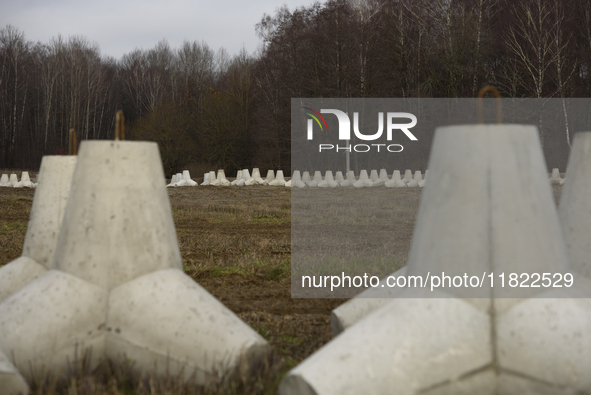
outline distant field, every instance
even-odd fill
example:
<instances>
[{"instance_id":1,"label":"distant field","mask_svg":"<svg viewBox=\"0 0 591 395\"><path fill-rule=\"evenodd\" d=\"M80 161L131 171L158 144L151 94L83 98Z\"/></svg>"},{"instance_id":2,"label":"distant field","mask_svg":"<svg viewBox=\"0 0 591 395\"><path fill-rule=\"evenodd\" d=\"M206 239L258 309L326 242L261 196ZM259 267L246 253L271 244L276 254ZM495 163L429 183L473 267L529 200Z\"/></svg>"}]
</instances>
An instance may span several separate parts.
<instances>
[{"instance_id":1,"label":"distant field","mask_svg":"<svg viewBox=\"0 0 591 395\"><path fill-rule=\"evenodd\" d=\"M35 386L35 394L117 394L196 393L267 394L276 393L279 380L287 371L331 339L332 335L328 318L332 309L343 303L346 299L291 299L291 192L289 188L255 186L251 187L225 187L168 188L170 200L185 272L249 324L273 345L275 353L257 373L237 375L228 383L205 389L182 385L177 379L134 381L129 378L123 365L111 364L93 372L79 371L69 380L57 382L48 376L41 376ZM35 190L27 189L0 188L0 267L20 256ZM391 235L391 245L396 247L396 259L402 263L406 261L421 192L417 187L416 191L388 190L388 215L399 219L400 229ZM556 200L560 197L561 187L553 187ZM329 200L318 203L330 207Z\"/></svg>"}]
</instances>

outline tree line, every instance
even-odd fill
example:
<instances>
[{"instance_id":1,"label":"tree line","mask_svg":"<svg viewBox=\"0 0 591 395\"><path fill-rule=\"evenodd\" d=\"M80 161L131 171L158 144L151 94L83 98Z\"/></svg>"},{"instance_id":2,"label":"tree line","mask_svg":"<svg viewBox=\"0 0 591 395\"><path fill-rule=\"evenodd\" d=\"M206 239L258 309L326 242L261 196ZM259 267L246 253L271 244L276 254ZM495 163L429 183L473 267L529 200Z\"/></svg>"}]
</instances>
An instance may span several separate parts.
<instances>
[{"instance_id":1,"label":"tree line","mask_svg":"<svg viewBox=\"0 0 591 395\"><path fill-rule=\"evenodd\" d=\"M76 128L80 140L113 138L115 110L124 109L129 138L158 141L167 175L189 166L200 169L223 168L229 175L243 166L290 169L290 99L297 97L475 97L481 86L495 85L505 97L560 98L591 97L591 0L333 0L291 10L284 6L271 15L264 15L255 27L263 48L255 54L229 54L223 48L216 51L203 42L189 41L174 49L164 40L151 49L136 49L118 60L102 55L97 45L80 36L52 38L48 43L32 43L15 27L0 28L0 168L38 168L42 155L66 153L68 129ZM571 138L568 131L542 137L545 149L565 161Z\"/></svg>"}]
</instances>

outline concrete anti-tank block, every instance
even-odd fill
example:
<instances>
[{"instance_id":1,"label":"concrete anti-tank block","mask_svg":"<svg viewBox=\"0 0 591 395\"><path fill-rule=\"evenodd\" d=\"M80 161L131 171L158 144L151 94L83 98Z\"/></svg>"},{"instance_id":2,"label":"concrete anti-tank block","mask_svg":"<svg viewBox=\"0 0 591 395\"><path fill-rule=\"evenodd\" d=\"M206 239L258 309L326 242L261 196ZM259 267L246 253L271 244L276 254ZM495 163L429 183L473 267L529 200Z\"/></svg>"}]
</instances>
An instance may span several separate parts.
<instances>
[{"instance_id":1,"label":"concrete anti-tank block","mask_svg":"<svg viewBox=\"0 0 591 395\"><path fill-rule=\"evenodd\" d=\"M92 349L93 365L101 358L104 345L104 326L107 309L108 292L103 288L88 283L70 274L55 270L51 270L0 303L0 349L7 355L14 355L14 364L24 377L30 382L31 366L33 370L46 366L57 372L67 372L69 357L71 362L77 354L81 358L83 349Z\"/></svg>"},{"instance_id":2,"label":"concrete anti-tank block","mask_svg":"<svg viewBox=\"0 0 591 395\"><path fill-rule=\"evenodd\" d=\"M200 184L203 186L205 186L210 185L209 174L210 173L204 173L204 182ZM175 177L174 175L173 177Z\"/></svg>"},{"instance_id":3,"label":"concrete anti-tank block","mask_svg":"<svg viewBox=\"0 0 591 395\"><path fill-rule=\"evenodd\" d=\"M267 186L268 185L273 181L275 180L275 177L274 170L271 169L267 171L267 175L265 179L264 180L263 185Z\"/></svg>"},{"instance_id":4,"label":"concrete anti-tank block","mask_svg":"<svg viewBox=\"0 0 591 395\"><path fill-rule=\"evenodd\" d=\"M229 180L228 181L225 175L225 171L223 169L219 169L217 175L217 181L218 186L230 186L231 184Z\"/></svg>"},{"instance_id":5,"label":"concrete anti-tank block","mask_svg":"<svg viewBox=\"0 0 591 395\"><path fill-rule=\"evenodd\" d=\"M591 300L586 298L567 298L572 293L549 292L542 298L530 299L523 301L497 317L496 333L499 365L509 371L518 372L532 381L550 383L556 386L569 388L579 393L588 393L591 386L591 377L588 373L591 365L591 354L583 351L591 349L591 337L588 332L591 325Z\"/></svg>"},{"instance_id":6,"label":"concrete anti-tank block","mask_svg":"<svg viewBox=\"0 0 591 395\"><path fill-rule=\"evenodd\" d=\"M459 288L447 288L445 292L436 290L430 297L454 296L458 299L403 299L420 295L410 289L350 327L287 374L280 387L281 394L304 394L391 393L392 388L403 394L491 393L490 368L494 369L492 393L591 393L591 380L585 372L591 371L591 357L583 351L591 347L591 309L589 280L580 276L575 286L545 293L544 288L527 288L481 287L482 299ZM422 195L407 266L407 276L443 272L449 275L460 273L563 273L569 270L566 249L545 167L537 127L522 125L465 125L439 128L436 132L429 162L433 171Z\"/></svg>"},{"instance_id":7,"label":"concrete anti-tank block","mask_svg":"<svg viewBox=\"0 0 591 395\"><path fill-rule=\"evenodd\" d=\"M369 179L373 182L375 183L379 178L379 176L377 170L374 169L370 171L370 174Z\"/></svg>"},{"instance_id":8,"label":"concrete anti-tank block","mask_svg":"<svg viewBox=\"0 0 591 395\"><path fill-rule=\"evenodd\" d=\"M295 170L293 174L292 178L289 182L289 187L290 187L294 186L300 188L304 188L306 185L301 176L300 177L300 172L299 170Z\"/></svg>"},{"instance_id":9,"label":"concrete anti-tank block","mask_svg":"<svg viewBox=\"0 0 591 395\"><path fill-rule=\"evenodd\" d=\"M361 170L360 173L359 179L353 183L353 186L357 188L369 187L373 187L373 183L369 178L367 171L368 170Z\"/></svg>"},{"instance_id":10,"label":"concrete anti-tank block","mask_svg":"<svg viewBox=\"0 0 591 395\"><path fill-rule=\"evenodd\" d=\"M311 179L309 171L304 171L301 178L304 183L307 183L312 180Z\"/></svg>"},{"instance_id":11,"label":"concrete anti-tank block","mask_svg":"<svg viewBox=\"0 0 591 395\"><path fill-rule=\"evenodd\" d=\"M14 355L15 365L22 373L48 366L56 376L67 373L69 365L86 350L92 349L91 369L103 358L116 358L123 349L138 359L134 364L143 374L157 363L161 374L164 360L183 361L200 372L199 377L211 376L220 365L229 369L236 366L239 356L256 357L269 348L265 340L182 272L182 264L167 191L161 180L165 177L156 143L113 141L83 141L51 270L0 303L0 348L6 355ZM137 317L133 322L128 321L130 316Z\"/></svg>"},{"instance_id":12,"label":"concrete anti-tank block","mask_svg":"<svg viewBox=\"0 0 591 395\"><path fill-rule=\"evenodd\" d=\"M559 215L565 237L567 251L572 269L577 272L591 279L591 241L589 237L591 233L591 205L589 198L591 191L591 132L580 132L575 135L572 146L567 169L569 180L563 188L559 206Z\"/></svg>"},{"instance_id":13,"label":"concrete anti-tank block","mask_svg":"<svg viewBox=\"0 0 591 395\"><path fill-rule=\"evenodd\" d=\"M70 195L52 268L64 271L108 290L144 274L164 268L183 268L167 190L160 182L164 177L157 144L120 141L83 141L79 150L78 164L74 173Z\"/></svg>"},{"instance_id":14,"label":"concrete anti-tank block","mask_svg":"<svg viewBox=\"0 0 591 395\"><path fill-rule=\"evenodd\" d=\"M182 177L179 181L177 178L176 186L197 186L197 183L191 179L190 172L187 170L183 170Z\"/></svg>"},{"instance_id":15,"label":"concrete anti-tank block","mask_svg":"<svg viewBox=\"0 0 591 395\"><path fill-rule=\"evenodd\" d=\"M269 182L269 186L285 186L286 182L284 178L284 174L282 170L278 170L276 175L274 179L273 180Z\"/></svg>"},{"instance_id":16,"label":"concrete anti-tank block","mask_svg":"<svg viewBox=\"0 0 591 395\"><path fill-rule=\"evenodd\" d=\"M237 184L236 183L242 178L242 170L238 170L237 173L235 180L234 179L231 183L232 186Z\"/></svg>"},{"instance_id":17,"label":"concrete anti-tank block","mask_svg":"<svg viewBox=\"0 0 591 395\"><path fill-rule=\"evenodd\" d=\"M220 186L220 181L221 180L217 179L215 171L210 171L209 175L210 185L215 186Z\"/></svg>"},{"instance_id":18,"label":"concrete anti-tank block","mask_svg":"<svg viewBox=\"0 0 591 395\"><path fill-rule=\"evenodd\" d=\"M402 180L406 183L413 179L412 172L410 169L406 169L404 174L404 178Z\"/></svg>"},{"instance_id":19,"label":"concrete anti-tank block","mask_svg":"<svg viewBox=\"0 0 591 395\"><path fill-rule=\"evenodd\" d=\"M52 264L70 190L73 174L77 160L77 156L43 156L38 178L39 182L33 201L23 248L22 257L5 265L0 268L0 302L47 271Z\"/></svg>"},{"instance_id":20,"label":"concrete anti-tank block","mask_svg":"<svg viewBox=\"0 0 591 395\"><path fill-rule=\"evenodd\" d=\"M171 179L170 183L165 186L170 187L174 187L177 185L175 185L177 181L176 178L176 174L173 174L171 178Z\"/></svg>"},{"instance_id":21,"label":"concrete anti-tank block","mask_svg":"<svg viewBox=\"0 0 591 395\"><path fill-rule=\"evenodd\" d=\"M460 273L521 272L567 272L566 248L551 189L546 177L545 164L537 131L534 126L518 125L464 125L438 128L429 161L431 170L429 182L423 190L408 259L408 275L430 272ZM519 293L520 298L538 293L537 288L495 288L482 290L483 294L503 292L503 297L512 297L511 290ZM462 288L455 288L451 291L459 297L471 297L462 293ZM455 223L452 233L449 228L449 223ZM507 147L511 147L511 153L505 152Z\"/></svg>"},{"instance_id":22,"label":"concrete anti-tank block","mask_svg":"<svg viewBox=\"0 0 591 395\"><path fill-rule=\"evenodd\" d=\"M395 299L345 331L288 373L280 386L280 395L304 394L416 394L491 364L493 360L491 343L490 316L459 299L425 299L406 298ZM478 388L472 387L472 393L479 393Z\"/></svg>"},{"instance_id":23,"label":"concrete anti-tank block","mask_svg":"<svg viewBox=\"0 0 591 395\"><path fill-rule=\"evenodd\" d=\"M66 209L71 187L74 172L77 162L77 156L44 156L40 168L39 181L32 207L23 249L23 255L33 259L48 269L51 267Z\"/></svg>"},{"instance_id":24,"label":"concrete anti-tank block","mask_svg":"<svg viewBox=\"0 0 591 395\"><path fill-rule=\"evenodd\" d=\"M392 177L389 181L385 182L385 186L389 188L407 187L406 182L401 179L401 175L399 170L394 170Z\"/></svg>"},{"instance_id":25,"label":"concrete anti-tank block","mask_svg":"<svg viewBox=\"0 0 591 395\"><path fill-rule=\"evenodd\" d=\"M565 182L564 181L560 176L560 173L558 168L553 168L552 171L550 179L551 184L554 185L561 185Z\"/></svg>"},{"instance_id":26,"label":"concrete anti-tank block","mask_svg":"<svg viewBox=\"0 0 591 395\"><path fill-rule=\"evenodd\" d=\"M153 370L155 361L158 373L165 374L167 370L174 376L183 371L187 380L196 370L201 377L196 378L202 383L208 376L208 370L202 369L215 361L219 370L223 372L236 365L243 353L256 357L257 354L268 350L267 342L251 328L193 280L178 269L170 269L153 272L115 288L110 294L107 327L111 329L108 333L107 342L107 351L108 355L123 354L137 362L134 368L144 372Z\"/></svg>"}]
</instances>

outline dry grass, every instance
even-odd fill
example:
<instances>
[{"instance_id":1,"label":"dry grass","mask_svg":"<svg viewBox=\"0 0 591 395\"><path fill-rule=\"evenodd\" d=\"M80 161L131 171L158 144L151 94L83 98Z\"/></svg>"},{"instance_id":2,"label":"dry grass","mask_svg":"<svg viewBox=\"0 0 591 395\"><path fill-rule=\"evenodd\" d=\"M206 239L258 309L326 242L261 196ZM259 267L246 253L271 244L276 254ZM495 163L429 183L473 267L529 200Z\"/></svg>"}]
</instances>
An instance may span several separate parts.
<instances>
[{"instance_id":1,"label":"dry grass","mask_svg":"<svg viewBox=\"0 0 591 395\"><path fill-rule=\"evenodd\" d=\"M2 254L0 254L0 266L17 258L21 255L34 194L34 190L26 188L21 189L5 188L0 188L0 243Z\"/></svg>"},{"instance_id":2,"label":"dry grass","mask_svg":"<svg viewBox=\"0 0 591 395\"><path fill-rule=\"evenodd\" d=\"M185 271L271 343L275 352L256 364L250 372L244 365L232 374L205 387L183 382L179 377L156 378L150 371L140 378L133 374L133 364L128 361L106 361L92 371L82 362L73 368L69 377L58 379L45 372L36 372L33 394L272 394L277 392L278 383L286 372L332 338L329 321L330 311L342 303L343 299L291 299L292 212L290 191L285 188L256 187L242 188L199 187L170 189L169 194ZM343 262L333 258L335 253L342 245L355 241L344 229L362 231L371 228L375 238L364 247L376 250L374 258L384 256L383 267L375 263L373 269L390 273L393 266L405 265L420 198L420 189L390 190L374 189L368 198L374 206L350 203L338 205L338 191L322 190L308 191L293 201L298 218L294 218L294 248L303 243L325 263L317 271L343 268ZM2 248L0 266L20 256L34 192L27 189L0 188L0 244ZM361 257L350 251L346 258L361 265ZM327 237L327 226L342 237ZM298 224L307 227L299 239L297 231ZM558 201L561 188L554 186L553 191ZM350 190L354 194L362 192Z\"/></svg>"}]
</instances>

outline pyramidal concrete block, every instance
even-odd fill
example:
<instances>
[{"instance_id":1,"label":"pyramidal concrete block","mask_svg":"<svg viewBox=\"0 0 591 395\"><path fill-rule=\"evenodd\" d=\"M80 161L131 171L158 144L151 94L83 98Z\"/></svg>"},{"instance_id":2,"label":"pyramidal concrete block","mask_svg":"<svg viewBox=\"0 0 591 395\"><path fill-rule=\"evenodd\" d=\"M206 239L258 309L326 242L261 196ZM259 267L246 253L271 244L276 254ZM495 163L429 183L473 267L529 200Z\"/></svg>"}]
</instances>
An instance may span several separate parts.
<instances>
[{"instance_id":1,"label":"pyramidal concrete block","mask_svg":"<svg viewBox=\"0 0 591 395\"><path fill-rule=\"evenodd\" d=\"M423 180L418 183L418 186L422 188L426 185L426 181L428 174L428 170L426 170L424 175Z\"/></svg>"},{"instance_id":2,"label":"pyramidal concrete block","mask_svg":"<svg viewBox=\"0 0 591 395\"><path fill-rule=\"evenodd\" d=\"M181 173L179 179L179 173L177 173L177 178L176 176L177 181L175 182L174 187L181 187L188 186L187 179L186 181Z\"/></svg>"},{"instance_id":3,"label":"pyramidal concrete block","mask_svg":"<svg viewBox=\"0 0 591 395\"><path fill-rule=\"evenodd\" d=\"M257 356L269 347L265 340L190 278L184 274L168 194L161 182L164 176L157 144L145 142L103 141L84 141L81 145L77 164L51 270L0 303L0 349L7 355L14 355L14 364L29 381L28 372L48 365L56 375L66 374L70 363L85 350L92 349L91 369L103 358L119 358L124 352L135 359L134 369L142 374L148 366L159 375L182 373L187 380L196 370L198 379L234 369L244 355Z\"/></svg>"},{"instance_id":4,"label":"pyramidal concrete block","mask_svg":"<svg viewBox=\"0 0 591 395\"><path fill-rule=\"evenodd\" d=\"M558 168L553 168L552 171L550 179L551 184L556 185L562 185L563 183L563 179L561 178L560 173Z\"/></svg>"},{"instance_id":5,"label":"pyramidal concrete block","mask_svg":"<svg viewBox=\"0 0 591 395\"><path fill-rule=\"evenodd\" d=\"M229 184L233 186L236 185L237 181L241 179L242 177L242 170L238 170L237 173L236 177L233 181L229 182L231 183Z\"/></svg>"},{"instance_id":6,"label":"pyramidal concrete block","mask_svg":"<svg viewBox=\"0 0 591 395\"><path fill-rule=\"evenodd\" d=\"M26 172L22 172L21 177L21 181L16 182L13 186L15 188L21 188L25 187L30 188L35 188L34 184L30 181L29 173L25 171Z\"/></svg>"},{"instance_id":7,"label":"pyramidal concrete block","mask_svg":"<svg viewBox=\"0 0 591 395\"><path fill-rule=\"evenodd\" d=\"M436 290L426 299L424 289L406 289L399 298L393 299L350 327L287 374L280 385L280 394L334 394L387 393L420 394L525 393L570 394L591 392L591 356L581 351L591 347L591 306L589 281L581 277L573 287L549 290L542 288L525 288L515 292L497 287L483 286L483 298L475 298L460 288ZM429 162L433 171L422 195L407 266L407 275L441 272L452 273L494 272L539 273L563 273L569 269L566 247L545 169L545 164L536 127L521 125L464 125L437 128Z\"/></svg>"},{"instance_id":8,"label":"pyramidal concrete block","mask_svg":"<svg viewBox=\"0 0 591 395\"><path fill-rule=\"evenodd\" d=\"M273 180L269 182L269 186L285 186L286 180L285 182L284 175L284 174L282 170L278 170L276 175L274 179Z\"/></svg>"},{"instance_id":9,"label":"pyramidal concrete block","mask_svg":"<svg viewBox=\"0 0 591 395\"><path fill-rule=\"evenodd\" d=\"M309 181L305 181L306 185L309 187L317 187L319 183L323 181L323 180L320 170L319 172L318 170L314 172L314 176Z\"/></svg>"},{"instance_id":10,"label":"pyramidal concrete block","mask_svg":"<svg viewBox=\"0 0 591 395\"><path fill-rule=\"evenodd\" d=\"M311 179L309 171L304 171L302 174L302 181L306 183L311 180Z\"/></svg>"},{"instance_id":11,"label":"pyramidal concrete block","mask_svg":"<svg viewBox=\"0 0 591 395\"><path fill-rule=\"evenodd\" d=\"M219 169L217 175L217 181L218 186L230 186L231 184L229 180L228 181L225 175L225 171L223 169Z\"/></svg>"},{"instance_id":12,"label":"pyramidal concrete block","mask_svg":"<svg viewBox=\"0 0 591 395\"><path fill-rule=\"evenodd\" d=\"M2 174L2 176L0 178L0 187L8 187L9 185L9 179L7 174Z\"/></svg>"},{"instance_id":13,"label":"pyramidal concrete block","mask_svg":"<svg viewBox=\"0 0 591 395\"><path fill-rule=\"evenodd\" d=\"M386 187L391 188L407 187L407 186L406 182L402 180L401 175L399 170L394 170L391 180L387 181L385 184Z\"/></svg>"},{"instance_id":14,"label":"pyramidal concrete block","mask_svg":"<svg viewBox=\"0 0 591 395\"><path fill-rule=\"evenodd\" d=\"M293 187L292 186L300 188L304 188L306 185L303 180L300 174L300 170L295 170L291 179L289 187Z\"/></svg>"},{"instance_id":15,"label":"pyramidal concrete block","mask_svg":"<svg viewBox=\"0 0 591 395\"><path fill-rule=\"evenodd\" d=\"M183 181L183 177L182 173L176 173L176 179L175 186L183 186L186 184Z\"/></svg>"},{"instance_id":16,"label":"pyramidal concrete block","mask_svg":"<svg viewBox=\"0 0 591 395\"><path fill-rule=\"evenodd\" d=\"M324 180L323 180L318 183L318 187L328 187L333 188L339 186L339 184L335 181L332 172L333 171L327 170L325 174Z\"/></svg>"},{"instance_id":17,"label":"pyramidal concrete block","mask_svg":"<svg viewBox=\"0 0 591 395\"><path fill-rule=\"evenodd\" d=\"M259 168L253 168L253 172L252 177L248 179L245 183L245 185L261 185L265 182L264 181L261 177L260 171Z\"/></svg>"},{"instance_id":18,"label":"pyramidal concrete block","mask_svg":"<svg viewBox=\"0 0 591 395\"><path fill-rule=\"evenodd\" d=\"M177 181L176 176L176 174L173 174L171 179L170 183L165 186L170 187L174 187L177 185L175 185Z\"/></svg>"},{"instance_id":19,"label":"pyramidal concrete block","mask_svg":"<svg viewBox=\"0 0 591 395\"><path fill-rule=\"evenodd\" d=\"M244 169L240 171L239 171L234 185L239 186L244 186L246 181L247 180L251 177L250 176L248 169Z\"/></svg>"},{"instance_id":20,"label":"pyramidal concrete block","mask_svg":"<svg viewBox=\"0 0 591 395\"><path fill-rule=\"evenodd\" d=\"M406 182L402 180L401 175L399 170L394 170L393 174L391 179L385 183L385 187L392 188L407 187L407 186Z\"/></svg>"},{"instance_id":21,"label":"pyramidal concrete block","mask_svg":"<svg viewBox=\"0 0 591 395\"><path fill-rule=\"evenodd\" d=\"M275 175L273 170L268 170L267 175L263 182L263 185L267 186L270 183L275 179Z\"/></svg>"},{"instance_id":22,"label":"pyramidal concrete block","mask_svg":"<svg viewBox=\"0 0 591 395\"><path fill-rule=\"evenodd\" d=\"M421 182L423 178L421 172L418 170L416 170L413 178L417 183Z\"/></svg>"},{"instance_id":23,"label":"pyramidal concrete block","mask_svg":"<svg viewBox=\"0 0 591 395\"><path fill-rule=\"evenodd\" d=\"M327 170L325 174L324 181L325 182L327 183L327 187L332 188L338 187L339 185L339 183L335 181L334 177L333 176L332 171L328 170Z\"/></svg>"},{"instance_id":24,"label":"pyramidal concrete block","mask_svg":"<svg viewBox=\"0 0 591 395\"><path fill-rule=\"evenodd\" d=\"M209 174L210 173L204 173L204 182L200 185L205 186L210 185Z\"/></svg>"},{"instance_id":25,"label":"pyramidal concrete block","mask_svg":"<svg viewBox=\"0 0 591 395\"><path fill-rule=\"evenodd\" d=\"M33 201L23 248L22 256L0 268L0 302L40 276L51 268L66 207L73 175L77 160L77 156L43 156L38 179L38 186Z\"/></svg>"},{"instance_id":26,"label":"pyramidal concrete block","mask_svg":"<svg viewBox=\"0 0 591 395\"><path fill-rule=\"evenodd\" d=\"M265 182L264 181L261 177L259 168L253 168L253 171L252 176L245 181L245 185L247 186L256 185L261 185Z\"/></svg>"},{"instance_id":27,"label":"pyramidal concrete block","mask_svg":"<svg viewBox=\"0 0 591 395\"><path fill-rule=\"evenodd\" d=\"M591 233L591 205L589 198L591 191L591 132L578 132L574 137L567 169L569 180L563 188L559 206L559 215L565 237L567 250L571 266L573 270L591 279L591 241L589 237Z\"/></svg>"},{"instance_id":28,"label":"pyramidal concrete block","mask_svg":"<svg viewBox=\"0 0 591 395\"><path fill-rule=\"evenodd\" d=\"M16 174L10 174L9 184L13 187L14 185L18 183L18 179Z\"/></svg>"},{"instance_id":29,"label":"pyramidal concrete block","mask_svg":"<svg viewBox=\"0 0 591 395\"><path fill-rule=\"evenodd\" d=\"M197 181L196 183L193 179L192 181L189 170L183 170L182 176L185 186L197 186Z\"/></svg>"},{"instance_id":30,"label":"pyramidal concrete block","mask_svg":"<svg viewBox=\"0 0 591 395\"><path fill-rule=\"evenodd\" d=\"M357 180L355 174L353 170L349 170L349 171L347 174L346 179L342 182L340 184L341 187L353 187L353 185Z\"/></svg>"},{"instance_id":31,"label":"pyramidal concrete block","mask_svg":"<svg viewBox=\"0 0 591 395\"><path fill-rule=\"evenodd\" d=\"M407 183L411 180L413 179L412 172L410 169L406 169L405 172L403 179L403 181L405 181Z\"/></svg>"},{"instance_id":32,"label":"pyramidal concrete block","mask_svg":"<svg viewBox=\"0 0 591 395\"><path fill-rule=\"evenodd\" d=\"M321 172L317 170L317 171L314 172L314 175L313 180L319 182L323 181L323 178Z\"/></svg>"},{"instance_id":33,"label":"pyramidal concrete block","mask_svg":"<svg viewBox=\"0 0 591 395\"><path fill-rule=\"evenodd\" d=\"M220 186L221 181L217 178L215 171L210 171L209 176L210 181L210 185L215 186Z\"/></svg>"},{"instance_id":34,"label":"pyramidal concrete block","mask_svg":"<svg viewBox=\"0 0 591 395\"><path fill-rule=\"evenodd\" d=\"M373 187L373 183L369 178L368 174L366 170L362 170L361 169L359 178L355 183L354 181L353 186L357 188L368 187Z\"/></svg>"},{"instance_id":35,"label":"pyramidal concrete block","mask_svg":"<svg viewBox=\"0 0 591 395\"><path fill-rule=\"evenodd\" d=\"M23 187L33 188L34 186L30 179L29 173L25 171L22 174L21 180Z\"/></svg>"},{"instance_id":36,"label":"pyramidal concrete block","mask_svg":"<svg viewBox=\"0 0 591 395\"><path fill-rule=\"evenodd\" d=\"M372 182L378 181L379 177L377 170L376 171L375 169L370 171L370 175L369 177Z\"/></svg>"},{"instance_id":37,"label":"pyramidal concrete block","mask_svg":"<svg viewBox=\"0 0 591 395\"><path fill-rule=\"evenodd\" d=\"M28 395L30 392L30 388L24 379L16 369L9 359L0 350L0 393L3 395Z\"/></svg>"}]
</instances>

